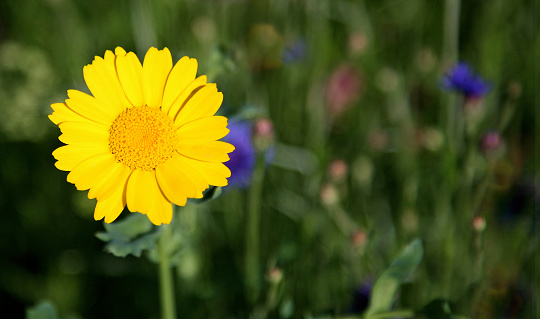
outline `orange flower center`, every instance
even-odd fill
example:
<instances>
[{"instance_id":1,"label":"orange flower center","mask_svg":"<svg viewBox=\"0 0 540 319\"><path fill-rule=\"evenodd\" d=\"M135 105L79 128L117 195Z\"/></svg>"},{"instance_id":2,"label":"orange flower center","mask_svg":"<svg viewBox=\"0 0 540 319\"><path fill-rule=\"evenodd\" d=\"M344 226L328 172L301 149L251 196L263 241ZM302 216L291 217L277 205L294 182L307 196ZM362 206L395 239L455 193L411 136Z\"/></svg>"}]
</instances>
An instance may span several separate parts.
<instances>
[{"instance_id":1,"label":"orange flower center","mask_svg":"<svg viewBox=\"0 0 540 319\"><path fill-rule=\"evenodd\" d=\"M173 121L158 108L146 106L141 106L128 109L123 112L115 119L110 128L109 144L110 150L115 156L117 160L132 169L136 169L149 171L164 163L173 156L178 139L173 127Z\"/></svg>"}]
</instances>

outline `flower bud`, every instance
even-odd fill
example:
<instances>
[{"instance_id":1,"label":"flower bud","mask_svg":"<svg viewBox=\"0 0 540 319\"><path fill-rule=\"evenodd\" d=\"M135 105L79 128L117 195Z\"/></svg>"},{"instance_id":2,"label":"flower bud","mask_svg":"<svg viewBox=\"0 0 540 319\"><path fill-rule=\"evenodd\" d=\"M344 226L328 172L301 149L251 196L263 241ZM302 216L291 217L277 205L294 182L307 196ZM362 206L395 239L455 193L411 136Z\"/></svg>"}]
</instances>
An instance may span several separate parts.
<instances>
[{"instance_id":1,"label":"flower bud","mask_svg":"<svg viewBox=\"0 0 540 319\"><path fill-rule=\"evenodd\" d=\"M320 191L320 198L323 204L328 205L332 205L336 204L339 200L339 195L337 189L331 184L328 183L324 185L323 186Z\"/></svg>"},{"instance_id":2,"label":"flower bud","mask_svg":"<svg viewBox=\"0 0 540 319\"><path fill-rule=\"evenodd\" d=\"M366 232L363 230L356 230L351 236L351 242L354 247L360 248L364 248L366 245L368 241L368 237Z\"/></svg>"},{"instance_id":3,"label":"flower bud","mask_svg":"<svg viewBox=\"0 0 540 319\"><path fill-rule=\"evenodd\" d=\"M341 159L337 159L331 162L328 170L329 176L332 182L339 183L343 182L345 179L347 175L348 171L348 167L346 163L342 160Z\"/></svg>"},{"instance_id":4,"label":"flower bud","mask_svg":"<svg viewBox=\"0 0 540 319\"><path fill-rule=\"evenodd\" d=\"M368 43L368 38L365 33L357 31L358 32L354 32L349 36L348 43L349 51L354 55L359 55L365 52L368 46L369 42Z\"/></svg>"},{"instance_id":5,"label":"flower bud","mask_svg":"<svg viewBox=\"0 0 540 319\"><path fill-rule=\"evenodd\" d=\"M443 134L439 129L431 127L429 127L424 129L421 133L421 143L423 147L430 151L435 151L439 150L444 143L444 138Z\"/></svg>"},{"instance_id":6,"label":"flower bud","mask_svg":"<svg viewBox=\"0 0 540 319\"><path fill-rule=\"evenodd\" d=\"M482 151L487 152L497 149L501 144L501 138L498 132L496 131L490 131L484 135L481 142L482 146Z\"/></svg>"},{"instance_id":7,"label":"flower bud","mask_svg":"<svg viewBox=\"0 0 540 319\"><path fill-rule=\"evenodd\" d=\"M332 118L334 118L340 115L347 110L360 95L362 84L360 73L355 69L348 65L342 65L333 72L327 82L326 87L326 106Z\"/></svg>"},{"instance_id":8,"label":"flower bud","mask_svg":"<svg viewBox=\"0 0 540 319\"><path fill-rule=\"evenodd\" d=\"M494 131L489 131L482 136L480 143L480 148L483 154L491 160L499 158L505 150L505 146L502 138L498 132L493 130Z\"/></svg>"},{"instance_id":9,"label":"flower bud","mask_svg":"<svg viewBox=\"0 0 540 319\"><path fill-rule=\"evenodd\" d=\"M481 216L475 216L473 220L473 227L476 232L480 233L484 231L486 227L486 223L485 219Z\"/></svg>"},{"instance_id":10,"label":"flower bud","mask_svg":"<svg viewBox=\"0 0 540 319\"><path fill-rule=\"evenodd\" d=\"M253 143L256 150L261 152L266 150L271 147L274 141L274 129L272 121L268 118L259 118L255 123L253 127Z\"/></svg>"},{"instance_id":11,"label":"flower bud","mask_svg":"<svg viewBox=\"0 0 540 319\"><path fill-rule=\"evenodd\" d=\"M271 284L276 285L280 283L282 281L283 277L283 273L281 269L277 267L273 267L268 272L267 271L266 278Z\"/></svg>"}]
</instances>

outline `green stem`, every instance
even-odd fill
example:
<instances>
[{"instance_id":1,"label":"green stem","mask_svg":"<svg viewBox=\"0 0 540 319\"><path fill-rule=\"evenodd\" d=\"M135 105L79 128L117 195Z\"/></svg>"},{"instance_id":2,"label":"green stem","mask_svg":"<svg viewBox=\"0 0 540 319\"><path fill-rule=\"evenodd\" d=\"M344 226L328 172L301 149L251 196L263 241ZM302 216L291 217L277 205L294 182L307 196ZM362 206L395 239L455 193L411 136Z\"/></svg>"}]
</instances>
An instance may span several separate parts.
<instances>
[{"instance_id":1,"label":"green stem","mask_svg":"<svg viewBox=\"0 0 540 319\"><path fill-rule=\"evenodd\" d=\"M445 3L444 19L443 54L443 65L447 66L456 62L459 56L459 31L460 9L460 0L446 0ZM456 135L456 115L457 97L453 94L445 94L446 98L446 123L447 137L449 140L449 145L452 153L455 153L456 149L457 136Z\"/></svg>"},{"instance_id":2,"label":"green stem","mask_svg":"<svg viewBox=\"0 0 540 319\"><path fill-rule=\"evenodd\" d=\"M258 298L260 290L260 280L259 276L260 266L259 248L260 222L260 202L262 190L264 173L264 154L258 154L257 162L254 171L248 195L248 202L246 223L245 254L245 275L247 294L247 299L253 304Z\"/></svg>"},{"instance_id":3,"label":"green stem","mask_svg":"<svg viewBox=\"0 0 540 319\"><path fill-rule=\"evenodd\" d=\"M411 318L415 316L414 312L410 310L394 310L396 311L391 311L383 313L372 315L367 318L372 319L378 319L397 318L399 317L404 318Z\"/></svg>"},{"instance_id":4,"label":"green stem","mask_svg":"<svg viewBox=\"0 0 540 319\"><path fill-rule=\"evenodd\" d=\"M455 229L456 225L453 214L457 208L451 204L452 195L456 190L455 182L447 182L447 187L443 187L449 190L445 199L442 203L444 212L443 217L445 221L446 237L441 241L443 252L444 263L442 283L442 296L448 296L451 286L453 269L452 265L455 257ZM460 0L445 0L444 16L443 55L442 62L445 67L454 63L458 60L459 52L459 40ZM462 143L462 134L460 122L462 118L457 116L463 111L459 109L457 97L455 94L442 93L444 97L445 103L441 113L441 125L446 124L446 134L448 142L448 153L453 165L457 165L456 160L459 154Z\"/></svg>"},{"instance_id":5,"label":"green stem","mask_svg":"<svg viewBox=\"0 0 540 319\"><path fill-rule=\"evenodd\" d=\"M458 58L459 38L459 30L460 8L460 0L445 0L444 23L444 42L443 63L451 63L455 62Z\"/></svg>"},{"instance_id":6,"label":"green stem","mask_svg":"<svg viewBox=\"0 0 540 319\"><path fill-rule=\"evenodd\" d=\"M168 248L168 240L170 236L170 225L164 225L160 236L158 245L159 255L160 290L161 305L162 313L162 319L177 319L176 310L174 288L174 284L172 276L172 269L170 263Z\"/></svg>"}]
</instances>

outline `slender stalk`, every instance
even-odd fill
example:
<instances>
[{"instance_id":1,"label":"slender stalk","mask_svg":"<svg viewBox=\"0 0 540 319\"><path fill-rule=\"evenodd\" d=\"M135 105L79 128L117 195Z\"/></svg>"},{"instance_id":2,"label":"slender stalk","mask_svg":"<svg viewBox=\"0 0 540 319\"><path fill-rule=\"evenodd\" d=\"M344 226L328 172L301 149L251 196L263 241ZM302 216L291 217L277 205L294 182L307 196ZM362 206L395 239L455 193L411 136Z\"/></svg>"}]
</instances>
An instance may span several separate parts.
<instances>
[{"instance_id":1,"label":"slender stalk","mask_svg":"<svg viewBox=\"0 0 540 319\"><path fill-rule=\"evenodd\" d=\"M250 189L248 195L248 202L246 224L245 253L245 275L247 295L249 301L253 303L258 299L260 288L260 266L259 245L260 223L260 202L262 190L264 173L264 155L259 152L256 165L254 170Z\"/></svg>"},{"instance_id":2,"label":"slender stalk","mask_svg":"<svg viewBox=\"0 0 540 319\"><path fill-rule=\"evenodd\" d=\"M168 248L168 240L170 236L170 225L163 225L158 244L159 256L160 291L162 319L177 319L176 310L174 288L174 282L172 276L172 269L170 263Z\"/></svg>"},{"instance_id":3,"label":"slender stalk","mask_svg":"<svg viewBox=\"0 0 540 319\"><path fill-rule=\"evenodd\" d=\"M459 31L460 9L460 0L446 0L445 3L444 19L443 54L443 65L446 66L453 64L458 60L459 54ZM456 113L457 97L452 94L446 94L446 124L447 136L450 148L453 153L456 151L456 142L458 142L456 137Z\"/></svg>"},{"instance_id":4,"label":"slender stalk","mask_svg":"<svg viewBox=\"0 0 540 319\"><path fill-rule=\"evenodd\" d=\"M411 318L415 316L414 312L410 310L396 310L392 311L379 314L376 314L369 317L371 319L380 319L395 318L399 317L404 318Z\"/></svg>"},{"instance_id":5,"label":"slender stalk","mask_svg":"<svg viewBox=\"0 0 540 319\"><path fill-rule=\"evenodd\" d=\"M453 63L458 59L459 37L460 1L461 0L445 0L444 23L444 40L443 63Z\"/></svg>"},{"instance_id":6,"label":"slender stalk","mask_svg":"<svg viewBox=\"0 0 540 319\"><path fill-rule=\"evenodd\" d=\"M451 206L451 195L456 190L456 186L454 182L447 182L447 187L442 188L449 190L445 197L442 220L446 221L446 237L441 241L444 261L444 274L442 280L442 293L444 297L449 297L454 268L452 267L456 252L455 248L456 240L456 223L453 214L456 208ZM443 55L443 65L448 66L454 63L458 60L459 52L459 32L460 8L461 0L445 0L444 16ZM441 125L446 124L446 134L448 142L448 155L454 163L452 164L457 165L456 161L462 143L461 139L463 136L461 130L461 126L459 122L463 118L459 117L461 111L458 106L458 100L456 95L452 94L444 94L445 101L443 111L440 116L445 120L441 120Z\"/></svg>"}]
</instances>

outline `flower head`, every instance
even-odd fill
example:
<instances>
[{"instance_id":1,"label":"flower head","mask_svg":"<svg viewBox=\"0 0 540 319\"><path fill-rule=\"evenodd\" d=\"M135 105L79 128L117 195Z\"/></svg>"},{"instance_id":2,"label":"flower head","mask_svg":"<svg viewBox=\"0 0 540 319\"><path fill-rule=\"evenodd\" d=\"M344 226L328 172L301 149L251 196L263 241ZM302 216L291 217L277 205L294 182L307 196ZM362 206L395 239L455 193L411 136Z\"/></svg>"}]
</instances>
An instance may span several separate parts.
<instances>
[{"instance_id":1,"label":"flower head","mask_svg":"<svg viewBox=\"0 0 540 319\"><path fill-rule=\"evenodd\" d=\"M495 130L490 130L483 135L481 139L481 150L485 153L483 154L487 154L495 152L500 149L500 148L503 143L502 138L499 132Z\"/></svg>"},{"instance_id":2,"label":"flower head","mask_svg":"<svg viewBox=\"0 0 540 319\"><path fill-rule=\"evenodd\" d=\"M230 154L230 161L226 163L232 173L228 183L232 186L247 187L250 183L256 159L256 151L253 144L252 138L253 126L250 122L244 121L234 121L232 119L229 125L230 132L225 140L235 146L235 151Z\"/></svg>"},{"instance_id":3,"label":"flower head","mask_svg":"<svg viewBox=\"0 0 540 319\"><path fill-rule=\"evenodd\" d=\"M326 105L331 116L338 116L347 110L351 105L360 95L362 87L362 79L360 74L356 69L349 65L342 65L335 70L334 70L327 82L326 87Z\"/></svg>"},{"instance_id":4,"label":"flower head","mask_svg":"<svg viewBox=\"0 0 540 319\"><path fill-rule=\"evenodd\" d=\"M288 46L284 50L282 58L283 63L288 64L296 62L301 60L306 57L308 48L307 43L305 39L300 39L294 41Z\"/></svg>"},{"instance_id":5,"label":"flower head","mask_svg":"<svg viewBox=\"0 0 540 319\"><path fill-rule=\"evenodd\" d=\"M218 140L227 135L227 118L215 115L224 98L215 85L206 82L206 76L196 77L197 61L184 56L173 66L170 51L166 48L159 50L153 47L149 49L142 64L133 52L127 53L118 46L114 52L106 50L104 58L98 57L83 69L84 78L92 95L68 89L68 99L64 102L51 105L54 111L49 117L52 122L58 125L62 133L59 140L68 145L60 147L53 152L58 170L69 171L67 180L75 185L78 190L89 190L88 197L98 199L93 218L109 223L115 220L126 206L132 212L139 212L147 215L151 222L157 225L170 223L172 216L172 203L181 206L185 205L188 198L201 198L203 191L211 185L225 186L231 171L222 163L229 160L228 154L235 149L232 145Z\"/></svg>"},{"instance_id":6,"label":"flower head","mask_svg":"<svg viewBox=\"0 0 540 319\"><path fill-rule=\"evenodd\" d=\"M460 62L449 70L448 74L444 76L441 85L443 89L457 91L462 93L468 98L480 98L485 95L491 90L491 86L478 75L474 74L469 65L463 62Z\"/></svg>"}]
</instances>

